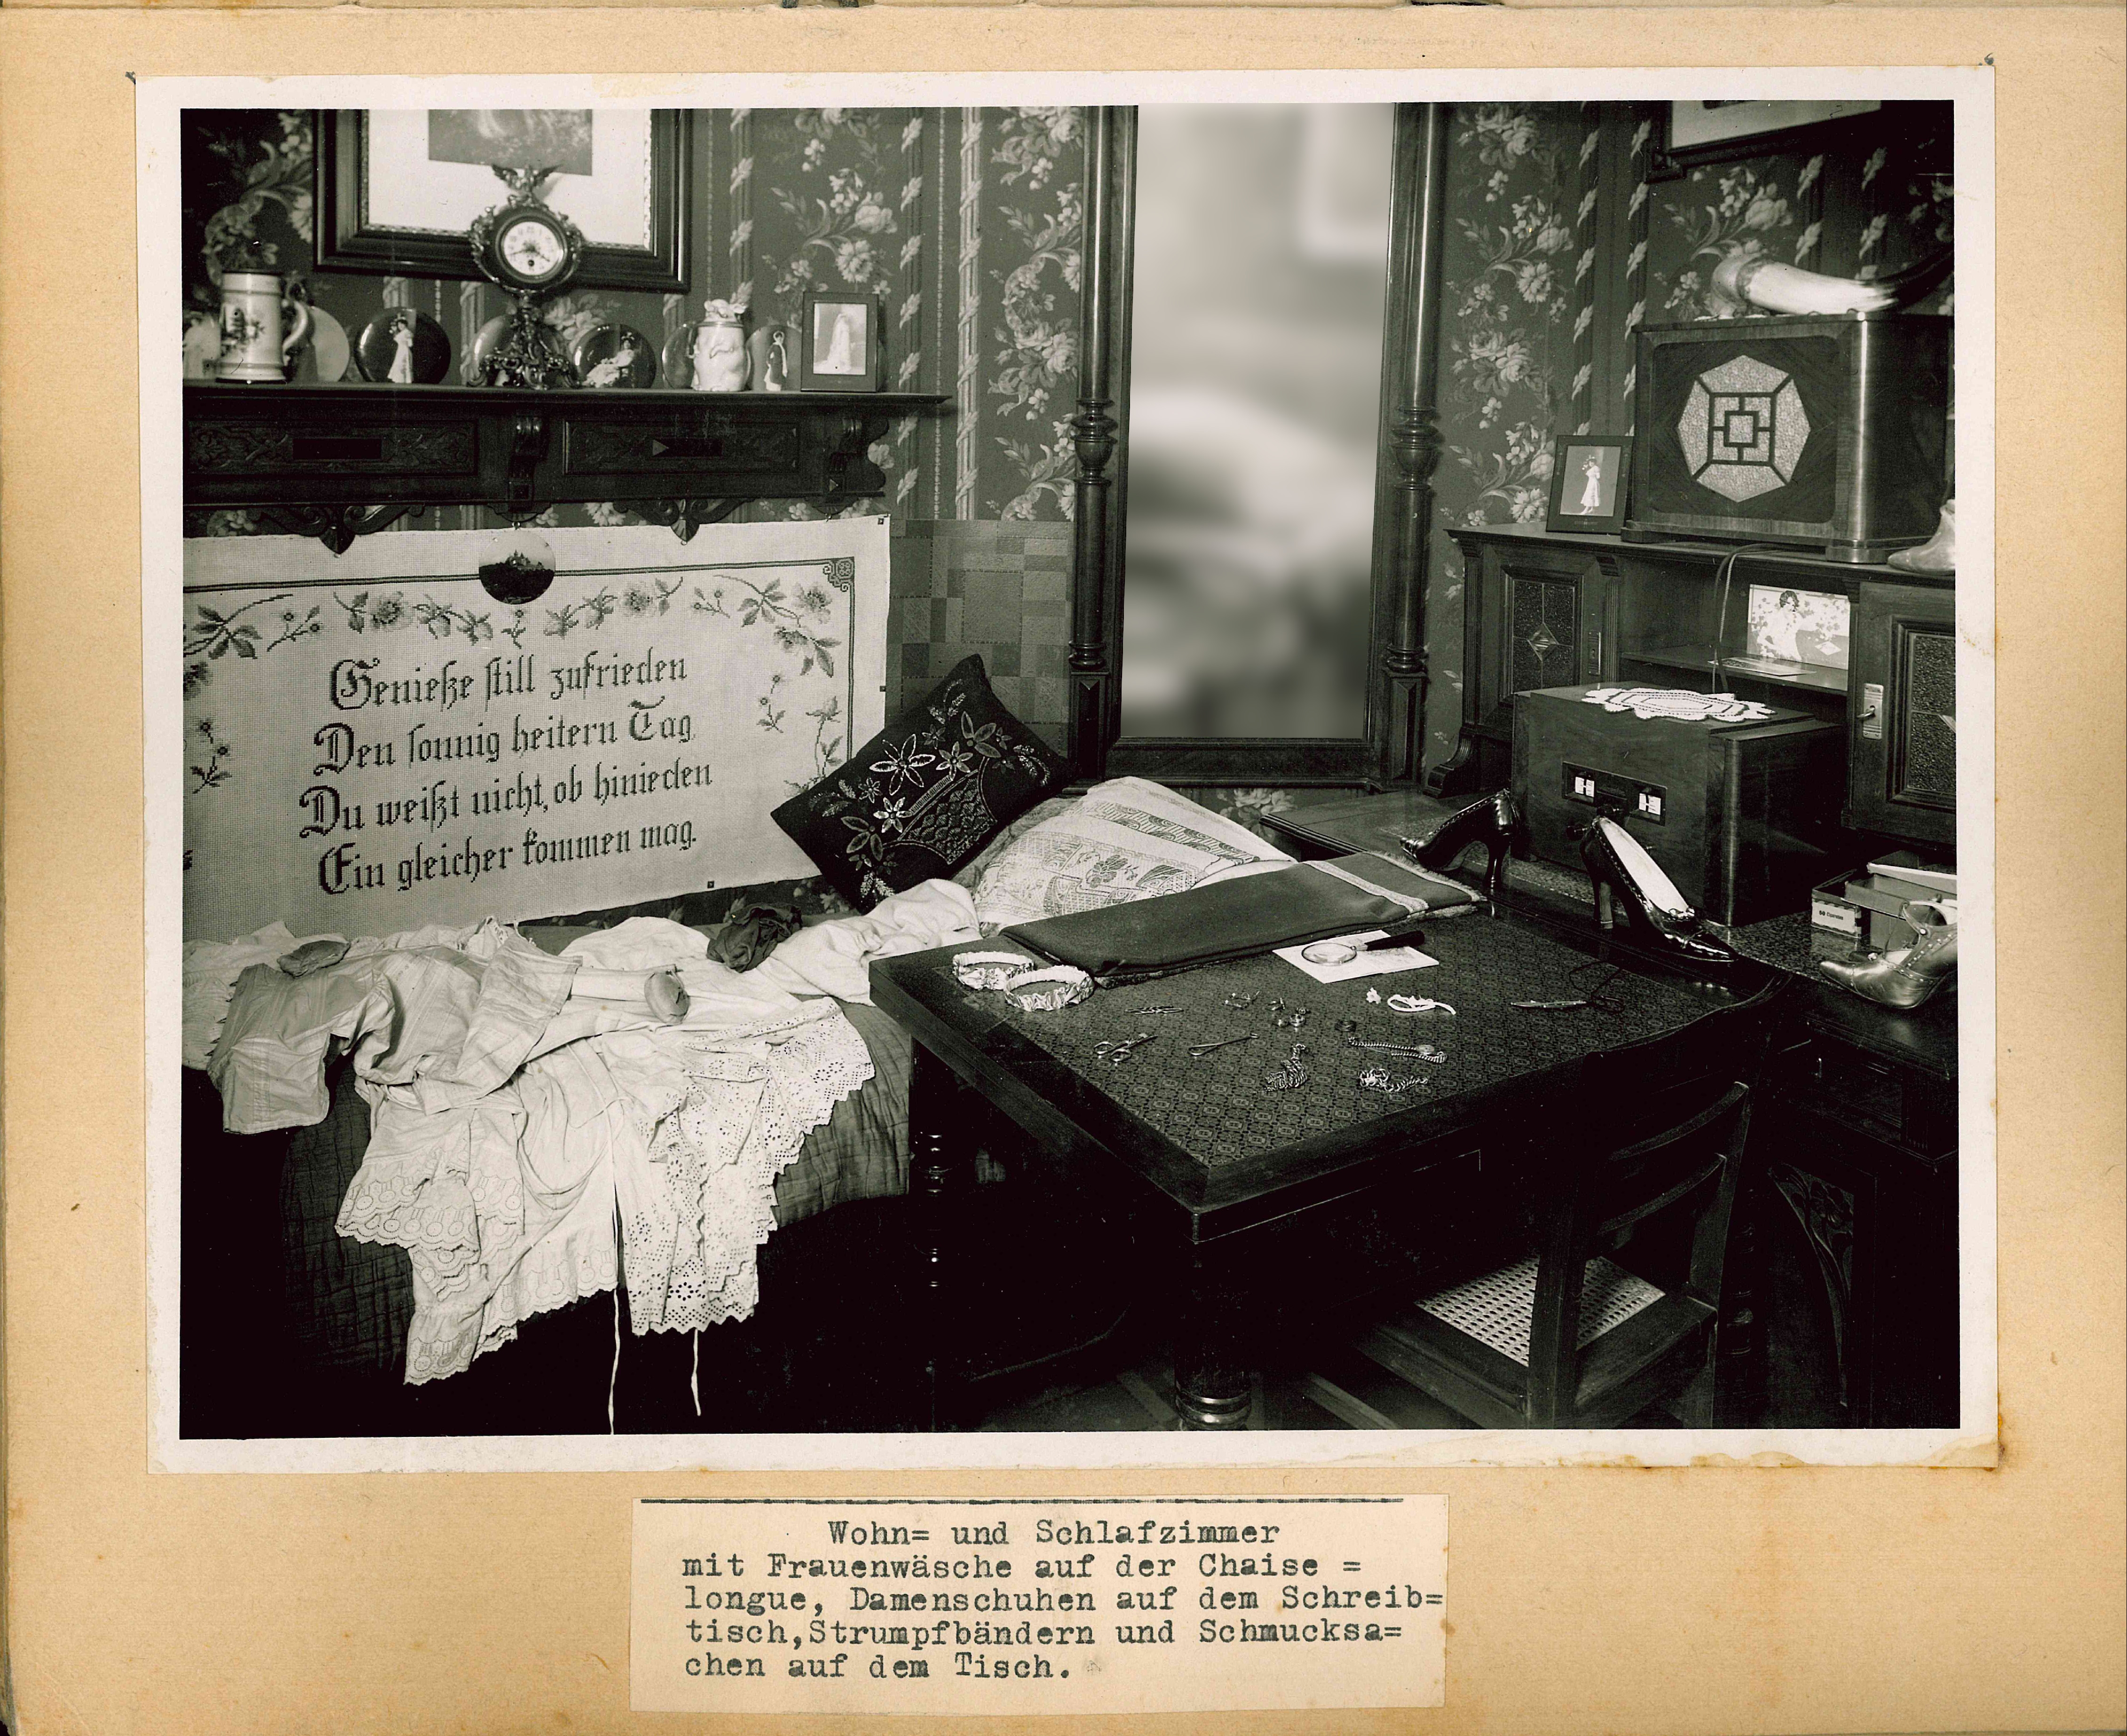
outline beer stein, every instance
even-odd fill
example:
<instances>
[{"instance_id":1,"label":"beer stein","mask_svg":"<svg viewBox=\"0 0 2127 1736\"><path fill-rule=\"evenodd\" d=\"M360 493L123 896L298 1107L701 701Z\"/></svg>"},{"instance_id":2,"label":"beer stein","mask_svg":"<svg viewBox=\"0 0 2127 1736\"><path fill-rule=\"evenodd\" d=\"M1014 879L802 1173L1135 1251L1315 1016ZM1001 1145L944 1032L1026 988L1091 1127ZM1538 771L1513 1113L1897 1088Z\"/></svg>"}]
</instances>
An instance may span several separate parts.
<instances>
[{"instance_id":1,"label":"beer stein","mask_svg":"<svg viewBox=\"0 0 2127 1736\"><path fill-rule=\"evenodd\" d=\"M288 362L310 335L312 322L310 307L284 293L281 277L271 272L231 270L224 272L216 377L224 381L283 383Z\"/></svg>"}]
</instances>

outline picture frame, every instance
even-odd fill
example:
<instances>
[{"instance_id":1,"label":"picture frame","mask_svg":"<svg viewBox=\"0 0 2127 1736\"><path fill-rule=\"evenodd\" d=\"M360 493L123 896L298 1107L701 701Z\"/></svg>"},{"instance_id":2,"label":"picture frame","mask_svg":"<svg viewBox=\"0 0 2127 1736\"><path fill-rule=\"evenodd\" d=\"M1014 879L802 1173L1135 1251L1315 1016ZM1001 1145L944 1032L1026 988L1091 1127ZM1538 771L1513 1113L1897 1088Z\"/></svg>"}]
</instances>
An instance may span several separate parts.
<instances>
[{"instance_id":1,"label":"picture frame","mask_svg":"<svg viewBox=\"0 0 2127 1736\"><path fill-rule=\"evenodd\" d=\"M881 322L879 300L869 296L827 294L808 294L804 299L798 389L804 391L841 392L875 392L882 389Z\"/></svg>"},{"instance_id":2,"label":"picture frame","mask_svg":"<svg viewBox=\"0 0 2127 1736\"><path fill-rule=\"evenodd\" d=\"M1622 529L1627 513L1633 438L1630 434L1561 433L1555 436L1546 523L1547 530L1585 534L1615 534Z\"/></svg>"},{"instance_id":3,"label":"picture frame","mask_svg":"<svg viewBox=\"0 0 2127 1736\"><path fill-rule=\"evenodd\" d=\"M467 231L473 218L510 196L490 165L561 168L542 196L584 230L587 243L572 287L683 293L689 291L694 119L693 111L323 111L317 115L315 160L315 264L320 272L479 279Z\"/></svg>"},{"instance_id":4,"label":"picture frame","mask_svg":"<svg viewBox=\"0 0 2127 1736\"><path fill-rule=\"evenodd\" d=\"M1678 178L1702 165L1733 162L1790 150L1822 147L1841 133L1883 124L1886 111L1907 106L1875 99L1808 101L1674 101L1657 105L1648 177L1655 182Z\"/></svg>"}]
</instances>

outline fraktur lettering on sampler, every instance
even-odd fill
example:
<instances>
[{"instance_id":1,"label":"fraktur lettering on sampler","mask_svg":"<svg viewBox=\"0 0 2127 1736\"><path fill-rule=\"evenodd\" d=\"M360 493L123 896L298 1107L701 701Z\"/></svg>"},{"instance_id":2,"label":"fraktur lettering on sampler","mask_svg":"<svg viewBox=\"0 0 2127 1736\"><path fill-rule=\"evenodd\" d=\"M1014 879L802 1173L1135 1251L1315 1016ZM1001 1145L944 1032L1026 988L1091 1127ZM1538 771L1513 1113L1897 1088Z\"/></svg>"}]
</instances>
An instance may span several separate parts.
<instances>
[{"instance_id":1,"label":"fraktur lettering on sampler","mask_svg":"<svg viewBox=\"0 0 2127 1736\"><path fill-rule=\"evenodd\" d=\"M338 557L308 537L188 539L184 568L184 928L187 939L228 939L281 919L296 933L386 934L432 922L532 919L814 873L811 862L769 819L770 810L816 780L882 726L889 530L883 518L708 527L684 544L664 527L542 530L556 573L545 593L523 605L496 602L478 577L512 543L508 532L386 533L367 537Z\"/></svg>"}]
</instances>

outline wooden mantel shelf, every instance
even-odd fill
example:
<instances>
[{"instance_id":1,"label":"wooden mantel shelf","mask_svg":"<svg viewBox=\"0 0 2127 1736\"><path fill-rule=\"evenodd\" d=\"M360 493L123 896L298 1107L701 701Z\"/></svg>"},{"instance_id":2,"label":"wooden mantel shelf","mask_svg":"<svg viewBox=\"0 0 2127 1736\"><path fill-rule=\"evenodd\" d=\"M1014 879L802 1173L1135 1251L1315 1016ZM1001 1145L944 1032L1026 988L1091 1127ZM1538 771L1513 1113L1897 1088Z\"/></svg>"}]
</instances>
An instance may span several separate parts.
<instances>
[{"instance_id":1,"label":"wooden mantel shelf","mask_svg":"<svg viewBox=\"0 0 2127 1736\"><path fill-rule=\"evenodd\" d=\"M189 509L258 509L277 528L318 536L337 551L418 507L480 504L514 517L532 517L555 503L617 502L687 537L753 499L808 499L827 505L883 493L888 480L866 454L898 419L937 410L950 401L940 395L912 393L699 393L682 390L531 390L383 385L247 386L189 381L185 387L185 503Z\"/></svg>"}]
</instances>

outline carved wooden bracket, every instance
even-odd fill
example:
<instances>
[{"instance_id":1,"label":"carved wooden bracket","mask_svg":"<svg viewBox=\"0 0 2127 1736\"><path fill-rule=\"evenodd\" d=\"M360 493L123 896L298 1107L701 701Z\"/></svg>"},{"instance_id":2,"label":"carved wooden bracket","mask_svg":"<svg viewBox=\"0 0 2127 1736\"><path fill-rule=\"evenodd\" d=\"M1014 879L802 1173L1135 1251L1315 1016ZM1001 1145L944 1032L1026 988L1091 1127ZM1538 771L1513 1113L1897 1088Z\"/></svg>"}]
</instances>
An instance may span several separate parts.
<instances>
[{"instance_id":1,"label":"carved wooden bracket","mask_svg":"<svg viewBox=\"0 0 2127 1736\"><path fill-rule=\"evenodd\" d=\"M547 436L546 419L542 415L528 413L518 414L511 423L507 459L505 510L514 517L532 516L541 509L536 503L534 484L540 460L545 456Z\"/></svg>"},{"instance_id":2,"label":"carved wooden bracket","mask_svg":"<svg viewBox=\"0 0 2127 1736\"><path fill-rule=\"evenodd\" d=\"M711 499L684 498L641 503L637 509L647 521L669 526L680 542L688 542L700 527L722 523L748 502L742 498Z\"/></svg>"},{"instance_id":3,"label":"carved wooden bracket","mask_svg":"<svg viewBox=\"0 0 2127 1736\"><path fill-rule=\"evenodd\" d=\"M888 419L870 415L849 415L842 419L834 446L827 456L823 492L831 498L851 498L883 494L888 485L885 475L869 457L869 447L885 436L889 425Z\"/></svg>"},{"instance_id":4,"label":"carved wooden bracket","mask_svg":"<svg viewBox=\"0 0 2127 1736\"><path fill-rule=\"evenodd\" d=\"M410 512L419 516L426 509L408 504L378 507L305 505L262 508L261 515L268 523L291 535L314 536L335 555L344 553L359 537L386 528Z\"/></svg>"}]
</instances>

